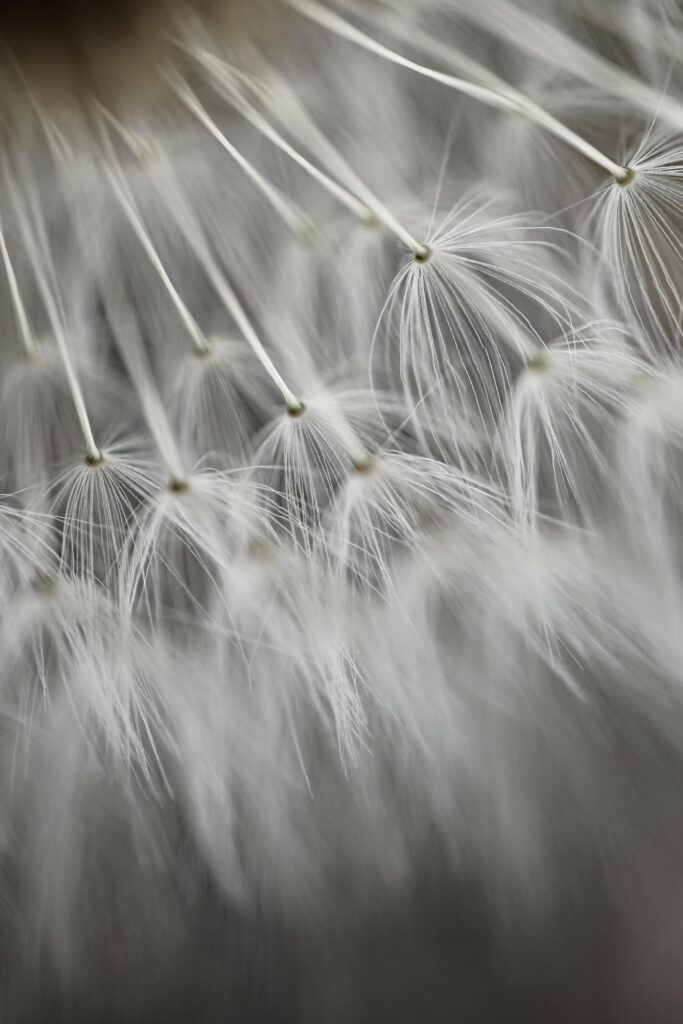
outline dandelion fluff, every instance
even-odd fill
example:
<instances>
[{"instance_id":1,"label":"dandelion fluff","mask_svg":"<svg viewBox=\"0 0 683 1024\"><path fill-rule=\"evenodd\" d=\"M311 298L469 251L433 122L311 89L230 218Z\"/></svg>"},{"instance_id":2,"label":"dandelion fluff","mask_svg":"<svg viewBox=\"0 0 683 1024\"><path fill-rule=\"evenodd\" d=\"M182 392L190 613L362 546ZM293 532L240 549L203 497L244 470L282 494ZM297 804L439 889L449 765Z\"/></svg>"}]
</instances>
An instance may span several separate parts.
<instances>
[{"instance_id":1,"label":"dandelion fluff","mask_svg":"<svg viewBox=\"0 0 683 1024\"><path fill-rule=\"evenodd\" d=\"M680 1019L682 746L681 165L683 23L675 0L580 1L145 0L52 5L35 0L0 10L0 917L0 1016L4 1022L212 1020L322 1022L548 1019L664 1024Z\"/></svg>"},{"instance_id":2,"label":"dandelion fluff","mask_svg":"<svg viewBox=\"0 0 683 1024\"><path fill-rule=\"evenodd\" d=\"M643 332L647 332L660 351L667 352L675 345L681 322L680 236L682 151L673 140L648 137L643 140L631 163L634 177L630 185L609 192L604 200L600 228L603 250L616 293L620 311L635 318Z\"/></svg>"}]
</instances>

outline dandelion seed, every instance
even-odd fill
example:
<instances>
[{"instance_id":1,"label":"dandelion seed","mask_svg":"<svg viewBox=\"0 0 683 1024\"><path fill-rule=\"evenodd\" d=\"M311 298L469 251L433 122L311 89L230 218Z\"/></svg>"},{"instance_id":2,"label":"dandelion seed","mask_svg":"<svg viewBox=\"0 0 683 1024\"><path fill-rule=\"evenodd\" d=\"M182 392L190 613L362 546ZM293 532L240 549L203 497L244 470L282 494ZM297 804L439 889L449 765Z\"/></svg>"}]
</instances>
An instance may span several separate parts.
<instances>
[{"instance_id":1,"label":"dandelion seed","mask_svg":"<svg viewBox=\"0 0 683 1024\"><path fill-rule=\"evenodd\" d=\"M683 210L683 150L670 140L645 138L632 160L632 178L625 187L612 189L603 199L603 207L599 211L599 235L620 310L624 315L636 318L640 328L665 353L676 347L682 316L681 244L679 235Z\"/></svg>"},{"instance_id":2,"label":"dandelion seed","mask_svg":"<svg viewBox=\"0 0 683 1024\"><path fill-rule=\"evenodd\" d=\"M282 496L288 518L297 532L301 530L304 543L310 543L308 527L319 525L326 509L349 474L357 473L370 465L372 458L369 446L382 428L372 395L351 389L327 389L319 386L307 396L300 409L283 413L262 430L255 458L255 464L274 468L268 475L269 482Z\"/></svg>"},{"instance_id":3,"label":"dandelion seed","mask_svg":"<svg viewBox=\"0 0 683 1024\"><path fill-rule=\"evenodd\" d=\"M605 497L615 483L611 452L614 434L620 432L620 418L632 401L633 382L641 371L642 363L617 332L603 329L593 336L590 328L559 344L551 345L529 360L517 379L501 424L500 442L504 455L513 505L517 512L536 526L538 516L559 516L566 523L579 516L586 520L603 517Z\"/></svg>"},{"instance_id":4,"label":"dandelion seed","mask_svg":"<svg viewBox=\"0 0 683 1024\"><path fill-rule=\"evenodd\" d=\"M197 460L210 454L231 464L244 458L253 438L273 414L277 398L247 345L239 340L211 337L209 350L203 355L195 353L180 362L173 385L172 396L174 414L182 447L190 451Z\"/></svg>"},{"instance_id":5,"label":"dandelion seed","mask_svg":"<svg viewBox=\"0 0 683 1024\"><path fill-rule=\"evenodd\" d=\"M476 1019L528 1018L530 1007L560 1005L567 1020L678 1020L682 998L670 942L683 885L679 879L683 716L683 370L680 46L683 22L676 0L483 0L358 4L350 0L107 0L63 5L58 17L37 1L0 4L0 436L0 942L0 1015L7 1024L57 1018L156 1020L168 1005L183 1019L400 1020L430 992L429 1017L464 1001ZM370 939L378 966L371 984L359 964ZM600 979L586 964L611 963Z\"/></svg>"},{"instance_id":6,"label":"dandelion seed","mask_svg":"<svg viewBox=\"0 0 683 1024\"><path fill-rule=\"evenodd\" d=\"M119 564L121 551L139 508L150 497L157 486L158 470L148 461L135 457L135 447L121 443L102 448L99 458L93 460L88 455L80 465L72 465L53 479L53 509L62 521L62 570L78 577L97 579L104 584Z\"/></svg>"},{"instance_id":7,"label":"dandelion seed","mask_svg":"<svg viewBox=\"0 0 683 1024\"><path fill-rule=\"evenodd\" d=\"M202 624L217 610L216 614L231 617L230 584L234 559L254 539L261 536L274 537L268 498L241 476L204 469L174 480L154 493L137 515L129 549L121 567L121 594L125 609L138 610L160 632L166 620Z\"/></svg>"},{"instance_id":8,"label":"dandelion seed","mask_svg":"<svg viewBox=\"0 0 683 1024\"><path fill-rule=\"evenodd\" d=\"M363 586L388 592L391 599L395 599L394 589L396 585L393 568L397 548L407 548L415 556L429 544L430 536L450 527L463 533L494 528L501 513L496 511L497 498L490 487L434 460L389 451L358 467L340 491L330 513L327 523L329 538L327 543L334 563L350 570Z\"/></svg>"},{"instance_id":9,"label":"dandelion seed","mask_svg":"<svg viewBox=\"0 0 683 1024\"><path fill-rule=\"evenodd\" d=\"M379 336L385 360L391 360L387 350L399 343L399 373L408 408L438 405L459 429L486 428L504 404L514 370L537 351L540 343L535 324L546 317L560 329L571 329L572 299L562 284L551 243L531 230L524 217L497 216L490 203L474 194L462 200L428 238L430 261L406 266L395 279L383 316Z\"/></svg>"}]
</instances>

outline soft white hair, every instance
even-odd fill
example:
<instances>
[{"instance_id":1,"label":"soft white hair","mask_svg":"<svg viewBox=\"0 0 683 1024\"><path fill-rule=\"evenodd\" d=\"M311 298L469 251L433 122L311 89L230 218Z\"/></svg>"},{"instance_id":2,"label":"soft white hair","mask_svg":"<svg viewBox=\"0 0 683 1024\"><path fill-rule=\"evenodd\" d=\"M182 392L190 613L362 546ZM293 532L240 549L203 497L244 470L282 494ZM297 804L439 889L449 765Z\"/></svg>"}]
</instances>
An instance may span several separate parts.
<instances>
[{"instance_id":1,"label":"soft white hair","mask_svg":"<svg viewBox=\"0 0 683 1024\"><path fill-rule=\"evenodd\" d=\"M398 1021L676 1022L681 1008L683 801L683 76L678 60L683 18L676 0L279 0L281 26L274 38L222 36L213 21L185 20L158 75L164 89L109 106L101 94L58 110L24 80L0 147L0 645L0 1017L5 1021Z\"/></svg>"}]
</instances>

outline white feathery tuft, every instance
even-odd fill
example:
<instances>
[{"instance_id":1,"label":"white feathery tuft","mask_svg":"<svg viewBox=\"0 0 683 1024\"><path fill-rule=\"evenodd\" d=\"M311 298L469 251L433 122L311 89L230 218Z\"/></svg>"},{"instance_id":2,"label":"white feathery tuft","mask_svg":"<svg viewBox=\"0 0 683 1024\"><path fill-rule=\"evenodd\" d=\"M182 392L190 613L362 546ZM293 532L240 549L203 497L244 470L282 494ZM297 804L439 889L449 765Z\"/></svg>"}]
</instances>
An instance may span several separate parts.
<instances>
[{"instance_id":1,"label":"white feathery tuft","mask_svg":"<svg viewBox=\"0 0 683 1024\"><path fill-rule=\"evenodd\" d=\"M7 1024L221 1020L339 1024L452 1019L674 1024L683 1004L679 951L683 946L683 238L683 13L675 0L262 0L272 36L218 0L185 5L145 88L51 99L9 61L0 76L13 84L0 139L0 1016ZM212 9L229 8L241 28L224 28Z\"/></svg>"}]
</instances>

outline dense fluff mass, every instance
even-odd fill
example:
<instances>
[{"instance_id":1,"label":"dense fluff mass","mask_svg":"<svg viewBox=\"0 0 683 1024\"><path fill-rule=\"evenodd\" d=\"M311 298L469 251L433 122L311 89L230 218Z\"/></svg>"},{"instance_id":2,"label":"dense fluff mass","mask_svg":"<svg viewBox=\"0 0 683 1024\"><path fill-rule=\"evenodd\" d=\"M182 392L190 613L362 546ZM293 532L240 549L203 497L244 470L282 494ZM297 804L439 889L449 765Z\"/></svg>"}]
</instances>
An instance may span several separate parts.
<instances>
[{"instance_id":1,"label":"dense fluff mass","mask_svg":"<svg viewBox=\"0 0 683 1024\"><path fill-rule=\"evenodd\" d=\"M683 773L683 74L677 61L683 22L675 2L534 0L278 0L275 38L222 27L254 5L167 1L52 4L3 4L0 33L14 57L2 66L11 88L0 149L0 811L0 1018L4 1022L176 1020L297 1021L303 1024L420 1021L676 1022L683 999L672 945L681 933Z\"/></svg>"}]
</instances>

